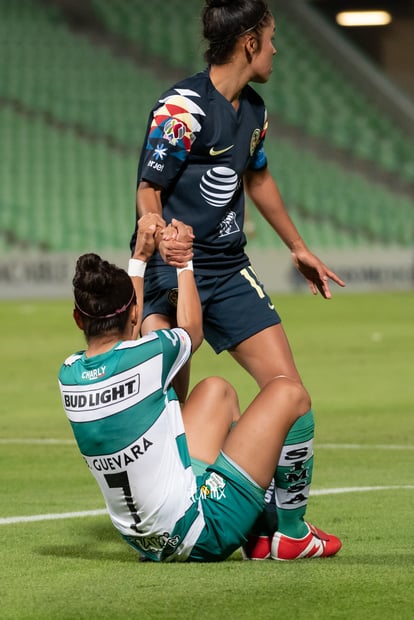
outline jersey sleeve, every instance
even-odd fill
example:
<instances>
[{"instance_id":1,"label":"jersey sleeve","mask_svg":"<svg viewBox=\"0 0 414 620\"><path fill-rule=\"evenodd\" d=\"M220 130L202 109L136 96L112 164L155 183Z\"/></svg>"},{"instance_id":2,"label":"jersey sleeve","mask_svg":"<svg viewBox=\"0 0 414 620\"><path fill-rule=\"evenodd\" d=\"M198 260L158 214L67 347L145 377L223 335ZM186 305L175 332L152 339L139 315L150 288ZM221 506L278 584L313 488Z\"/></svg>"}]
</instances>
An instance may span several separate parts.
<instances>
[{"instance_id":1,"label":"jersey sleeve","mask_svg":"<svg viewBox=\"0 0 414 620\"><path fill-rule=\"evenodd\" d=\"M172 380L190 357L192 344L189 334L183 328L176 328L172 329L167 329L157 330L156 333L161 342L163 357L162 385L164 392L168 387Z\"/></svg>"},{"instance_id":2,"label":"jersey sleeve","mask_svg":"<svg viewBox=\"0 0 414 620\"><path fill-rule=\"evenodd\" d=\"M187 89L175 89L158 101L159 105L154 108L147 132L146 140L141 159L138 178L138 182L144 180L160 186L165 189L170 185L179 172L189 153L198 133L202 128L201 122L205 114L196 100L201 96L194 91Z\"/></svg>"}]
</instances>

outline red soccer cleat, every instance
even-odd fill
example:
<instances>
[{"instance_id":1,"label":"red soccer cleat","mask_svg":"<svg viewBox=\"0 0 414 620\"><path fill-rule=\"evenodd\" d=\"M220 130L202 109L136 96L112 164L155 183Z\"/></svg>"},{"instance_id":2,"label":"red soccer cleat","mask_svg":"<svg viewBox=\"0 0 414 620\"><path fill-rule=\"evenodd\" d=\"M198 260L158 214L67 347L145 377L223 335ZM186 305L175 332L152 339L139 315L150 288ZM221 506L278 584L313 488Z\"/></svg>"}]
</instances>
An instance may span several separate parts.
<instances>
[{"instance_id":1,"label":"red soccer cleat","mask_svg":"<svg viewBox=\"0 0 414 620\"><path fill-rule=\"evenodd\" d=\"M342 545L341 541L336 536L326 533L312 525L308 523L309 531L305 537L298 539L289 537L279 532L274 534L271 546L271 558L275 560L291 560L305 558L326 557L334 555L341 549Z\"/></svg>"},{"instance_id":2,"label":"red soccer cleat","mask_svg":"<svg viewBox=\"0 0 414 620\"><path fill-rule=\"evenodd\" d=\"M271 550L272 536L262 535L248 535L246 543L243 545L242 550L243 559L248 560L264 560L270 558Z\"/></svg>"}]
</instances>

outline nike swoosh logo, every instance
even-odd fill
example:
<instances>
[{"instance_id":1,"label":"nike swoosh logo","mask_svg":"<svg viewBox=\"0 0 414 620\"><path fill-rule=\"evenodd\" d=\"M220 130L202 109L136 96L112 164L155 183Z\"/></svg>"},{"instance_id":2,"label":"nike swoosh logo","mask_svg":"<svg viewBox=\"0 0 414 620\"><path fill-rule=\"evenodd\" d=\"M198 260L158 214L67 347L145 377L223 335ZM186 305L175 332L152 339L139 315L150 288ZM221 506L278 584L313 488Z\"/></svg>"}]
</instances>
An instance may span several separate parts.
<instances>
[{"instance_id":1,"label":"nike swoosh logo","mask_svg":"<svg viewBox=\"0 0 414 620\"><path fill-rule=\"evenodd\" d=\"M211 147L209 152L210 156L217 156L226 152L233 148L234 145L230 145L230 146L223 149L215 150L215 148L213 147Z\"/></svg>"}]
</instances>

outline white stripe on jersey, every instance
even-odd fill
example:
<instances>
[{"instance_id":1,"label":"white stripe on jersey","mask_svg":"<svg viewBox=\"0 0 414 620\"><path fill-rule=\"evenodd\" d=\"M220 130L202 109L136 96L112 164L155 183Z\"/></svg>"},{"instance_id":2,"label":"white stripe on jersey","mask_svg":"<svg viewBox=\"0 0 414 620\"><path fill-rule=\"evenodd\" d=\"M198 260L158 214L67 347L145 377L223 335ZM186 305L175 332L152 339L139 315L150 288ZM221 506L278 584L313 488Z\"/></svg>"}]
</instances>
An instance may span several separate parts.
<instances>
[{"instance_id":1,"label":"white stripe on jersey","mask_svg":"<svg viewBox=\"0 0 414 620\"><path fill-rule=\"evenodd\" d=\"M70 366L75 362L82 357L82 354L78 353L74 353L76 354L73 354L66 359L64 363L65 366Z\"/></svg>"},{"instance_id":2,"label":"white stripe on jersey","mask_svg":"<svg viewBox=\"0 0 414 620\"><path fill-rule=\"evenodd\" d=\"M71 422L88 422L105 418L135 405L161 388L159 368L162 363L162 353L126 371L94 384L72 386L65 386L61 384L61 390L63 403L67 416ZM145 381L141 383L141 375L145 375Z\"/></svg>"},{"instance_id":3,"label":"white stripe on jersey","mask_svg":"<svg viewBox=\"0 0 414 620\"><path fill-rule=\"evenodd\" d=\"M185 329L179 327L166 330L164 329L160 330L173 344L180 343L180 353L170 371L163 385L163 391L165 391L174 377L191 356L191 348L192 344L191 339L188 333ZM139 346L147 342L157 339L158 337L157 332L151 332L137 341L124 341L117 346L117 350L132 348L138 345Z\"/></svg>"},{"instance_id":4,"label":"white stripe on jersey","mask_svg":"<svg viewBox=\"0 0 414 620\"><path fill-rule=\"evenodd\" d=\"M165 559L167 562L174 561L185 561L187 559L198 540L206 524L202 507L202 503L200 498L199 503L200 511L196 519L191 526L185 536L172 555Z\"/></svg>"},{"instance_id":5,"label":"white stripe on jersey","mask_svg":"<svg viewBox=\"0 0 414 620\"><path fill-rule=\"evenodd\" d=\"M174 344L179 341L180 343L180 354L171 368L165 381L163 388L165 390L166 388L171 382L174 377L182 367L188 360L191 354L191 339L188 333L182 329L176 328L172 330L161 330L164 335ZM183 351L187 350L187 354L183 357Z\"/></svg>"}]
</instances>

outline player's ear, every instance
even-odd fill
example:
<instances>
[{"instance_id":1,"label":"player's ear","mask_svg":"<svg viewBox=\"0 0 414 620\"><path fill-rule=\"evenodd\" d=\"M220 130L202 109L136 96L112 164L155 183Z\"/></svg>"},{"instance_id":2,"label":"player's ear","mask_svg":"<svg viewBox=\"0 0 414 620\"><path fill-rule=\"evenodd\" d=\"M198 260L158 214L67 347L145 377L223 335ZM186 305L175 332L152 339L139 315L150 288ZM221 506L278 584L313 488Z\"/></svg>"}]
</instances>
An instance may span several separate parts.
<instances>
[{"instance_id":1,"label":"player's ear","mask_svg":"<svg viewBox=\"0 0 414 620\"><path fill-rule=\"evenodd\" d=\"M73 317L75 322L79 329L83 331L84 329L83 323L83 319L81 314L77 308L75 307L73 311Z\"/></svg>"},{"instance_id":2,"label":"player's ear","mask_svg":"<svg viewBox=\"0 0 414 620\"><path fill-rule=\"evenodd\" d=\"M246 34L244 37L244 52L248 63L250 64L252 61L253 57L257 51L258 49L258 42L256 38L250 34Z\"/></svg>"},{"instance_id":3,"label":"player's ear","mask_svg":"<svg viewBox=\"0 0 414 620\"><path fill-rule=\"evenodd\" d=\"M131 317L130 315L132 325L135 326L137 325L138 321L138 307L137 303L136 303L132 305L131 310Z\"/></svg>"},{"instance_id":4,"label":"player's ear","mask_svg":"<svg viewBox=\"0 0 414 620\"><path fill-rule=\"evenodd\" d=\"M137 303L134 303L131 309L130 318L130 319L132 327L132 339L137 339L139 335L141 326L141 313L140 311Z\"/></svg>"},{"instance_id":5,"label":"player's ear","mask_svg":"<svg viewBox=\"0 0 414 620\"><path fill-rule=\"evenodd\" d=\"M247 34L245 40L245 47L247 52L251 55L255 53L258 49L258 42L256 37L250 34Z\"/></svg>"}]
</instances>

